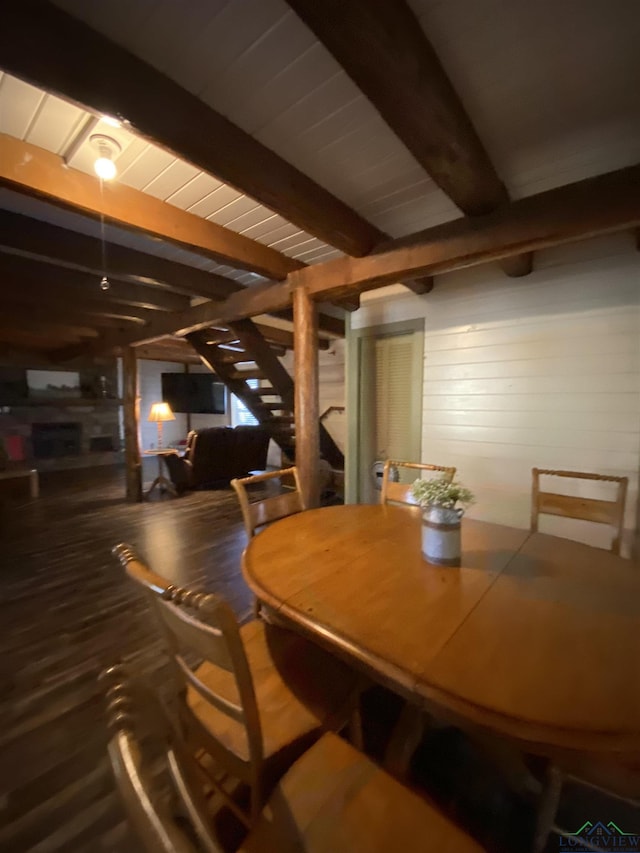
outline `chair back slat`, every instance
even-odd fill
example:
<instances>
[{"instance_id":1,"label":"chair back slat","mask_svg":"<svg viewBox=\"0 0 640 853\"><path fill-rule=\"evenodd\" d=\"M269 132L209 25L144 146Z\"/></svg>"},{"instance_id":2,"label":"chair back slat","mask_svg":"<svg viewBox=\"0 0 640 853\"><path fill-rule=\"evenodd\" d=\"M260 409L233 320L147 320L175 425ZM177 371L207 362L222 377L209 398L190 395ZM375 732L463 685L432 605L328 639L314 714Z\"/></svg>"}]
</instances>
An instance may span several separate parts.
<instances>
[{"instance_id":1,"label":"chair back slat","mask_svg":"<svg viewBox=\"0 0 640 853\"><path fill-rule=\"evenodd\" d=\"M142 764L139 747L131 732L118 732L109 743L108 750L118 789L128 817L137 835L149 853L196 853L197 849L176 823L169 807L169 803L154 792L154 781Z\"/></svg>"},{"instance_id":2,"label":"chair back slat","mask_svg":"<svg viewBox=\"0 0 640 853\"><path fill-rule=\"evenodd\" d=\"M544 514L582 520L611 526L613 530L611 552L619 555L623 530L625 505L628 486L628 477L623 477L582 472L532 468L531 532L537 532L539 515ZM546 476L566 479L610 483L617 486L615 499L611 500L603 500L599 498L588 498L540 490L540 476Z\"/></svg>"},{"instance_id":3,"label":"chair back slat","mask_svg":"<svg viewBox=\"0 0 640 853\"><path fill-rule=\"evenodd\" d=\"M613 525L617 518L617 506L614 502L578 497L573 497L546 492L539 492L538 505L538 512L540 513Z\"/></svg>"},{"instance_id":4,"label":"chair back slat","mask_svg":"<svg viewBox=\"0 0 640 853\"><path fill-rule=\"evenodd\" d=\"M397 503L416 505L411 493L411 483L394 482L391 478L393 470L397 470L401 477L405 471L420 471L439 472L451 482L455 476L456 468L425 463L421 463L387 460L384 467L380 500L380 504Z\"/></svg>"},{"instance_id":5,"label":"chair back slat","mask_svg":"<svg viewBox=\"0 0 640 853\"><path fill-rule=\"evenodd\" d=\"M204 682L197 678L193 671L180 654L176 654L174 659L182 674L183 679L192 687L207 701L223 713L239 722L245 722L244 714L241 706L220 695L213 692Z\"/></svg>"},{"instance_id":6,"label":"chair back slat","mask_svg":"<svg viewBox=\"0 0 640 853\"><path fill-rule=\"evenodd\" d=\"M191 688L222 713L242 725L245 731L251 766L258 775L263 761L263 740L253 681L236 618L230 607L220 598L211 594L198 593L175 586L149 569L130 546L122 544L114 547L113 552L124 566L129 577L145 589L161 625L174 666L175 673L184 694ZM221 673L223 677L214 679L217 684L223 685L224 694L213 689L210 683L204 683L186 662L185 651L204 659L210 665L213 672ZM184 713L190 714L185 698L182 703Z\"/></svg>"},{"instance_id":7,"label":"chair back slat","mask_svg":"<svg viewBox=\"0 0 640 853\"><path fill-rule=\"evenodd\" d=\"M107 694L107 716L111 737L107 748L116 782L128 819L145 849L150 853L221 853L221 849L212 835L206 815L206 803L202 794L193 758L181 743L155 693L139 682L132 686L123 667L117 666L103 672L100 679L111 684ZM163 744L164 760L159 776L157 770L157 762L146 760L143 751L143 738L138 735L137 729L142 729L145 735L153 734L155 741ZM198 840L197 846L176 819L178 811L173 797L176 793L183 811L189 815ZM179 761L179 777L166 771L176 766L176 754Z\"/></svg>"},{"instance_id":8,"label":"chair back slat","mask_svg":"<svg viewBox=\"0 0 640 853\"><path fill-rule=\"evenodd\" d=\"M300 492L294 491L266 498L260 501L250 504L251 524L254 531L259 527L277 520L303 511L303 507Z\"/></svg>"},{"instance_id":9,"label":"chair back slat","mask_svg":"<svg viewBox=\"0 0 640 853\"><path fill-rule=\"evenodd\" d=\"M241 507L245 529L249 540L253 536L258 528L287 516L301 512L306 509L303 499L297 467L292 467L263 473L243 478L235 478L230 482L236 492ZM285 489L289 483L293 482L293 488L278 494L256 500L250 501L247 487L258 484L264 483L278 478Z\"/></svg>"},{"instance_id":10,"label":"chair back slat","mask_svg":"<svg viewBox=\"0 0 640 853\"><path fill-rule=\"evenodd\" d=\"M233 665L230 657L225 638L221 630L209 624L205 624L171 602L156 598L154 603L166 630L170 633L173 639L172 647L175 651L183 645L201 657L230 672L233 671Z\"/></svg>"}]
</instances>

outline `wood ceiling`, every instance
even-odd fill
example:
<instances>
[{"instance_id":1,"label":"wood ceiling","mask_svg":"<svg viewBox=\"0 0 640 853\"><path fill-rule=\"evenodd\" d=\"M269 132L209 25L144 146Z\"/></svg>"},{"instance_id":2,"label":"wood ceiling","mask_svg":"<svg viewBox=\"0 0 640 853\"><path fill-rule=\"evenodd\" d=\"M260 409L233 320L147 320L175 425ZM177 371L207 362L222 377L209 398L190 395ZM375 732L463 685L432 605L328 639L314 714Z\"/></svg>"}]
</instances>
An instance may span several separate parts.
<instances>
[{"instance_id":1,"label":"wood ceiling","mask_svg":"<svg viewBox=\"0 0 640 853\"><path fill-rule=\"evenodd\" d=\"M498 262L504 276L530 273L534 249L640 224L640 182L635 165L640 144L640 111L637 107L639 7L635 0L620 0L614 12L599 0L557 2L522 0L348 0L214 0L184 4L175 0L119 0L100 5L71 0L23 0L4 9L0 45L0 268L3 274L0 347L78 354L166 336L167 352L186 351L175 335L258 314L288 316L292 287L307 287L317 299L338 300L353 310L363 290L400 280L417 293L429 293L433 275L477 263ZM92 173L91 133L108 133L120 142L119 180L102 188ZM340 312L330 309L322 324L328 333L341 333ZM104 269L103 236L111 288L104 293L96 286ZM117 128L104 116L122 119Z\"/></svg>"}]
</instances>

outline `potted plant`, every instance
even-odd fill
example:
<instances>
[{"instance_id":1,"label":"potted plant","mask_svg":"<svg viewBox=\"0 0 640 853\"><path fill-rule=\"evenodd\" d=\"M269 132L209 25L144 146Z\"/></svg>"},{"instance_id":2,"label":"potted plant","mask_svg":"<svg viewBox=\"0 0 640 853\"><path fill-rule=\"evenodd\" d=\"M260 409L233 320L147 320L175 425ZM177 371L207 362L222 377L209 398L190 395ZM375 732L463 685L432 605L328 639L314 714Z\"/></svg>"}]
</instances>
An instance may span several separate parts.
<instances>
[{"instance_id":1,"label":"potted plant","mask_svg":"<svg viewBox=\"0 0 640 853\"><path fill-rule=\"evenodd\" d=\"M423 508L422 537L422 551L424 556L431 564L459 567L461 556L460 533L462 516L464 512L464 507L470 505L474 499L472 492L457 482L450 481L445 477L433 479L418 479L411 486L412 498Z\"/></svg>"}]
</instances>

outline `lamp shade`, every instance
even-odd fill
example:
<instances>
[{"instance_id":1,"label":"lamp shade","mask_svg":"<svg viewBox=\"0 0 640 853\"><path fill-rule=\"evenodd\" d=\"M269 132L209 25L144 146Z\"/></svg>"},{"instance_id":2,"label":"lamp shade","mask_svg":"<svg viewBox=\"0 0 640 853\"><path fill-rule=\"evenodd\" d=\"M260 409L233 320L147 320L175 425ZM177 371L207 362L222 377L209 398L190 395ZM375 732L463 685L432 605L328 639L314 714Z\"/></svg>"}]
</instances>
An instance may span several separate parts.
<instances>
[{"instance_id":1,"label":"lamp shade","mask_svg":"<svg viewBox=\"0 0 640 853\"><path fill-rule=\"evenodd\" d=\"M175 420L175 416L167 402L154 402L151 407L148 418L148 421L153 422L162 422Z\"/></svg>"}]
</instances>

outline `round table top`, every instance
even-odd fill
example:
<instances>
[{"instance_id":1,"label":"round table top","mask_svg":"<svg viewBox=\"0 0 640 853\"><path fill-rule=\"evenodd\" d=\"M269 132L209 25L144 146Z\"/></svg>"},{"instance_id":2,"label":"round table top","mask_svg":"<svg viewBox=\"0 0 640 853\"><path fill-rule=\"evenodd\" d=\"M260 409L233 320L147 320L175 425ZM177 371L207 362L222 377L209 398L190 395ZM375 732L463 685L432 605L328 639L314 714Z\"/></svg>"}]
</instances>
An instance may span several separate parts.
<instances>
[{"instance_id":1,"label":"round table top","mask_svg":"<svg viewBox=\"0 0 640 853\"><path fill-rule=\"evenodd\" d=\"M430 708L435 705L457 717L536 744L599 750L640 750L640 572L630 561L574 541L463 518L461 568L433 567L422 558L420 511L406 507L350 505L312 510L279 520L250 541L242 561L246 579L255 594L288 622L310 634L397 691Z\"/></svg>"}]
</instances>

